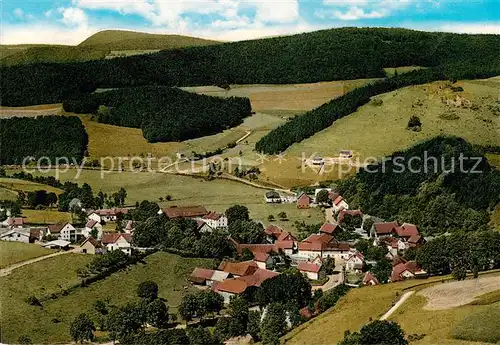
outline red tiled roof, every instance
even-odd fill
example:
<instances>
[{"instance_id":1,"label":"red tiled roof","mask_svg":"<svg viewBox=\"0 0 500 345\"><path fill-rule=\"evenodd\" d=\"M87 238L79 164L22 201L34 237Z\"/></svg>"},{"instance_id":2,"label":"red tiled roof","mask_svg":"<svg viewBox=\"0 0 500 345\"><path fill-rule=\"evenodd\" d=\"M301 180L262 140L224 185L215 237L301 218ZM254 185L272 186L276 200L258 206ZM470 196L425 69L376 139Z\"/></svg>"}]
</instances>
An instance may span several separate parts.
<instances>
[{"instance_id":1,"label":"red tiled roof","mask_svg":"<svg viewBox=\"0 0 500 345\"><path fill-rule=\"evenodd\" d=\"M116 216L119 214L126 214L128 213L128 209L122 208L114 208L112 209L102 209L94 211L97 214L101 216Z\"/></svg>"},{"instance_id":2,"label":"red tiled roof","mask_svg":"<svg viewBox=\"0 0 500 345\"><path fill-rule=\"evenodd\" d=\"M203 216L202 218L205 219L214 220L218 220L224 215L219 213L213 212L209 212L209 213Z\"/></svg>"},{"instance_id":3,"label":"red tiled roof","mask_svg":"<svg viewBox=\"0 0 500 345\"><path fill-rule=\"evenodd\" d=\"M13 218L9 218L7 223L8 223L9 226L21 226L25 224L26 222L24 218L20 217L17 217Z\"/></svg>"},{"instance_id":4,"label":"red tiled roof","mask_svg":"<svg viewBox=\"0 0 500 345\"><path fill-rule=\"evenodd\" d=\"M342 209L339 213L338 218L337 220L339 224L341 224L346 214L350 215L351 216L358 216L363 217L363 212L362 214L361 210L349 210Z\"/></svg>"},{"instance_id":5,"label":"red tiled roof","mask_svg":"<svg viewBox=\"0 0 500 345\"><path fill-rule=\"evenodd\" d=\"M194 270L188 278L188 280L199 283L203 283L206 280L210 280L213 274L214 274L214 270L202 268L195 268Z\"/></svg>"},{"instance_id":6,"label":"red tiled roof","mask_svg":"<svg viewBox=\"0 0 500 345\"><path fill-rule=\"evenodd\" d=\"M391 276L391 281L396 282L404 279L401 276L403 272L408 271L415 275L416 272L421 271L421 269L417 264L415 261L409 261L405 263L400 263L393 267L393 270Z\"/></svg>"},{"instance_id":7,"label":"red tiled roof","mask_svg":"<svg viewBox=\"0 0 500 345\"><path fill-rule=\"evenodd\" d=\"M85 227L90 228L92 229L98 222L94 220L91 219L86 223Z\"/></svg>"},{"instance_id":8,"label":"red tiled roof","mask_svg":"<svg viewBox=\"0 0 500 345\"><path fill-rule=\"evenodd\" d=\"M338 224L333 224L329 222L325 222L321 227L319 230L321 233L332 234L337 230L338 226Z\"/></svg>"},{"instance_id":9,"label":"red tiled roof","mask_svg":"<svg viewBox=\"0 0 500 345\"><path fill-rule=\"evenodd\" d=\"M232 262L224 261L219 265L218 269L228 273L240 276L244 276L253 274L257 269L258 268L257 264L253 261L239 262Z\"/></svg>"},{"instance_id":10,"label":"red tiled roof","mask_svg":"<svg viewBox=\"0 0 500 345\"><path fill-rule=\"evenodd\" d=\"M238 294L242 293L246 290L247 286L247 284L244 280L236 279L227 279L214 285L214 290L217 291L227 292L229 293Z\"/></svg>"},{"instance_id":11,"label":"red tiled roof","mask_svg":"<svg viewBox=\"0 0 500 345\"><path fill-rule=\"evenodd\" d=\"M80 247L82 246L87 242L91 243L94 247L98 249L98 248L102 248L101 242L100 244L96 239L91 236L89 236L80 246Z\"/></svg>"},{"instance_id":12,"label":"red tiled roof","mask_svg":"<svg viewBox=\"0 0 500 345\"><path fill-rule=\"evenodd\" d=\"M329 195L329 199L333 201L337 199L340 195L339 193L335 192L330 192Z\"/></svg>"},{"instance_id":13,"label":"red tiled roof","mask_svg":"<svg viewBox=\"0 0 500 345\"><path fill-rule=\"evenodd\" d=\"M331 243L313 242L302 242L298 244L298 249L304 251L346 251L350 250L350 247L348 243L336 242Z\"/></svg>"},{"instance_id":14,"label":"red tiled roof","mask_svg":"<svg viewBox=\"0 0 500 345\"><path fill-rule=\"evenodd\" d=\"M276 251L282 250L289 249L293 249L294 247L294 241L276 241L274 244Z\"/></svg>"},{"instance_id":15,"label":"red tiled roof","mask_svg":"<svg viewBox=\"0 0 500 345\"><path fill-rule=\"evenodd\" d=\"M296 239L290 232L286 231L284 231L278 236L277 241L296 241Z\"/></svg>"},{"instance_id":16,"label":"red tiled roof","mask_svg":"<svg viewBox=\"0 0 500 345\"><path fill-rule=\"evenodd\" d=\"M272 224L269 224L264 231L266 235L278 237L283 231L283 229L279 227Z\"/></svg>"},{"instance_id":17,"label":"red tiled roof","mask_svg":"<svg viewBox=\"0 0 500 345\"><path fill-rule=\"evenodd\" d=\"M396 228L396 232L399 237L409 237L417 235L419 235L419 232L417 228L414 224L404 223L401 226Z\"/></svg>"},{"instance_id":18,"label":"red tiled roof","mask_svg":"<svg viewBox=\"0 0 500 345\"><path fill-rule=\"evenodd\" d=\"M162 211L170 218L186 218L201 217L206 215L209 213L204 206L191 206L187 207L172 207L162 208Z\"/></svg>"},{"instance_id":19,"label":"red tiled roof","mask_svg":"<svg viewBox=\"0 0 500 345\"><path fill-rule=\"evenodd\" d=\"M239 277L234 279L243 281L247 284L247 288L249 286L261 287L259 286L266 280L274 277L278 275L279 273L264 269L263 269L258 268L252 275Z\"/></svg>"},{"instance_id":20,"label":"red tiled roof","mask_svg":"<svg viewBox=\"0 0 500 345\"><path fill-rule=\"evenodd\" d=\"M371 282L369 281L372 281L376 284L374 285L378 285L379 283L378 279L369 271L367 271L363 279L363 284L367 284Z\"/></svg>"},{"instance_id":21,"label":"red tiled roof","mask_svg":"<svg viewBox=\"0 0 500 345\"><path fill-rule=\"evenodd\" d=\"M60 233L60 231L69 223L67 222L63 222L65 223L52 224L48 225L48 229L49 229L51 233Z\"/></svg>"},{"instance_id":22,"label":"red tiled roof","mask_svg":"<svg viewBox=\"0 0 500 345\"><path fill-rule=\"evenodd\" d=\"M303 193L298 197L297 202L298 205L303 205L305 206L310 204L311 200L311 199L307 194Z\"/></svg>"},{"instance_id":23,"label":"red tiled roof","mask_svg":"<svg viewBox=\"0 0 500 345\"><path fill-rule=\"evenodd\" d=\"M257 252L255 253L254 254L254 260L260 262L267 262L268 258L269 260L270 255L266 253Z\"/></svg>"},{"instance_id":24,"label":"red tiled roof","mask_svg":"<svg viewBox=\"0 0 500 345\"><path fill-rule=\"evenodd\" d=\"M333 202L334 205L338 205L343 199L343 197L339 195Z\"/></svg>"},{"instance_id":25,"label":"red tiled roof","mask_svg":"<svg viewBox=\"0 0 500 345\"><path fill-rule=\"evenodd\" d=\"M321 265L313 264L315 263L305 262L300 262L297 267L300 270L298 271L308 272L312 272L317 273L320 271L321 267Z\"/></svg>"},{"instance_id":26,"label":"red tiled roof","mask_svg":"<svg viewBox=\"0 0 500 345\"><path fill-rule=\"evenodd\" d=\"M409 243L415 244L419 242L422 238L420 235L412 235L408 240Z\"/></svg>"},{"instance_id":27,"label":"red tiled roof","mask_svg":"<svg viewBox=\"0 0 500 345\"><path fill-rule=\"evenodd\" d=\"M102 238L102 243L105 244L110 244L114 243L121 237L123 237L127 242L131 243L132 239L132 235L131 234L123 233L107 233L109 234L104 234Z\"/></svg>"},{"instance_id":28,"label":"red tiled roof","mask_svg":"<svg viewBox=\"0 0 500 345\"><path fill-rule=\"evenodd\" d=\"M332 235L328 234L312 234L302 241L303 242L307 242L311 243L316 242L325 243L336 242L335 238Z\"/></svg>"},{"instance_id":29,"label":"red tiled roof","mask_svg":"<svg viewBox=\"0 0 500 345\"><path fill-rule=\"evenodd\" d=\"M379 235L391 234L399 225L396 220L392 222L387 222L375 223L374 225L376 233Z\"/></svg>"}]
</instances>

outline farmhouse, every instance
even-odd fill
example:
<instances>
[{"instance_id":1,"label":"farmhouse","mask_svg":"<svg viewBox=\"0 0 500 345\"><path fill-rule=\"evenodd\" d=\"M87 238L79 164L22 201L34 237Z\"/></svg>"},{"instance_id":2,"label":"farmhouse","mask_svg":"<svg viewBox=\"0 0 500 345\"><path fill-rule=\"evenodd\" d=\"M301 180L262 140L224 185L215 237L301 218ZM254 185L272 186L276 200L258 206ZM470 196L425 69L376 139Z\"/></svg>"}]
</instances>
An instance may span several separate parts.
<instances>
[{"instance_id":1,"label":"farmhouse","mask_svg":"<svg viewBox=\"0 0 500 345\"><path fill-rule=\"evenodd\" d=\"M102 234L103 230L102 225L98 222L92 219L89 219L86 224L84 230L83 228L81 234L86 238L88 238L93 230L97 231L97 238L99 241L102 237Z\"/></svg>"},{"instance_id":2,"label":"farmhouse","mask_svg":"<svg viewBox=\"0 0 500 345\"><path fill-rule=\"evenodd\" d=\"M262 269L266 269L272 266L274 262L274 261L273 257L269 254L267 253L257 252L252 254L254 254L254 260L259 268Z\"/></svg>"},{"instance_id":3,"label":"farmhouse","mask_svg":"<svg viewBox=\"0 0 500 345\"><path fill-rule=\"evenodd\" d=\"M396 228L400 227L396 220L392 222L386 222L374 223L372 227L371 233L373 237L377 238L390 236L394 233L396 232Z\"/></svg>"},{"instance_id":4,"label":"farmhouse","mask_svg":"<svg viewBox=\"0 0 500 345\"><path fill-rule=\"evenodd\" d=\"M319 230L320 233L328 234L330 235L334 235L334 233L340 229L339 225L335 223L325 222L321 227Z\"/></svg>"},{"instance_id":5,"label":"farmhouse","mask_svg":"<svg viewBox=\"0 0 500 345\"><path fill-rule=\"evenodd\" d=\"M119 214L126 214L128 213L128 209L122 208L114 208L110 209L102 209L92 212L100 216L101 220L106 222L111 221L116 221Z\"/></svg>"},{"instance_id":6,"label":"farmhouse","mask_svg":"<svg viewBox=\"0 0 500 345\"><path fill-rule=\"evenodd\" d=\"M30 229L28 228L15 228L13 229L8 231L1 234L0 235L0 240L4 241L21 242L26 243L30 243Z\"/></svg>"},{"instance_id":7,"label":"farmhouse","mask_svg":"<svg viewBox=\"0 0 500 345\"><path fill-rule=\"evenodd\" d=\"M254 274L257 269L258 269L258 265L254 261L238 262L234 262L222 261L218 268L218 270L226 272L230 274L234 277L238 277L250 275Z\"/></svg>"},{"instance_id":8,"label":"farmhouse","mask_svg":"<svg viewBox=\"0 0 500 345\"><path fill-rule=\"evenodd\" d=\"M326 234L313 234L298 244L298 252L299 256L308 257L309 259L313 259L319 256L322 258L332 257L336 260L343 260L347 259L349 255L350 247L348 243L343 243L336 241L334 237L330 235Z\"/></svg>"},{"instance_id":9,"label":"farmhouse","mask_svg":"<svg viewBox=\"0 0 500 345\"><path fill-rule=\"evenodd\" d=\"M209 213L204 206L195 206L179 207L173 206L171 207L162 208L158 212L159 214L164 213L167 217L171 219L180 218L201 218Z\"/></svg>"},{"instance_id":10,"label":"farmhouse","mask_svg":"<svg viewBox=\"0 0 500 345\"><path fill-rule=\"evenodd\" d=\"M130 255L132 251L131 245L132 239L132 235L124 233L123 234L117 233L113 233L111 234L104 234L102 238L102 244L106 246L107 251L121 250L126 254Z\"/></svg>"},{"instance_id":11,"label":"farmhouse","mask_svg":"<svg viewBox=\"0 0 500 345\"><path fill-rule=\"evenodd\" d=\"M413 236L418 236L419 232L417 228L414 224L407 223L403 223L403 224L395 229L397 236L405 241L406 241Z\"/></svg>"},{"instance_id":12,"label":"farmhouse","mask_svg":"<svg viewBox=\"0 0 500 345\"><path fill-rule=\"evenodd\" d=\"M380 284L376 277L369 271L367 271L362 281L363 285L371 285L371 286Z\"/></svg>"},{"instance_id":13,"label":"farmhouse","mask_svg":"<svg viewBox=\"0 0 500 345\"><path fill-rule=\"evenodd\" d=\"M207 285L211 285L212 283L211 279L215 271L216 270L201 268L195 268L194 270L188 278L188 280L196 284Z\"/></svg>"},{"instance_id":14,"label":"farmhouse","mask_svg":"<svg viewBox=\"0 0 500 345\"><path fill-rule=\"evenodd\" d=\"M8 218L6 221L7 226L11 228L23 228L27 222L25 218L19 217L15 217L13 218Z\"/></svg>"},{"instance_id":15,"label":"farmhouse","mask_svg":"<svg viewBox=\"0 0 500 345\"><path fill-rule=\"evenodd\" d=\"M264 233L266 234L266 238L268 242L273 243L276 241L283 231L283 229L277 226L270 224L265 228Z\"/></svg>"},{"instance_id":16,"label":"farmhouse","mask_svg":"<svg viewBox=\"0 0 500 345\"><path fill-rule=\"evenodd\" d=\"M274 191L269 191L265 193L265 199L266 203L281 203L282 200L280 194L276 191L272 190Z\"/></svg>"},{"instance_id":17,"label":"farmhouse","mask_svg":"<svg viewBox=\"0 0 500 345\"><path fill-rule=\"evenodd\" d=\"M84 254L101 254L105 253L105 249L96 239L91 236L88 236L80 246L80 252Z\"/></svg>"},{"instance_id":18,"label":"farmhouse","mask_svg":"<svg viewBox=\"0 0 500 345\"><path fill-rule=\"evenodd\" d=\"M395 282L415 278L423 278L427 277L427 272L423 270L419 267L415 261L410 261L406 262L402 262L393 267L393 270L390 279L391 282Z\"/></svg>"},{"instance_id":19,"label":"farmhouse","mask_svg":"<svg viewBox=\"0 0 500 345\"><path fill-rule=\"evenodd\" d=\"M332 201L332 208L335 213L336 213L343 209L349 209L349 205L347 203L343 198L343 197L337 194L338 196L333 200Z\"/></svg>"},{"instance_id":20,"label":"farmhouse","mask_svg":"<svg viewBox=\"0 0 500 345\"><path fill-rule=\"evenodd\" d=\"M345 267L347 271L351 271L358 272L362 271L365 262L364 261L364 255L356 251L356 252L350 255L345 262Z\"/></svg>"},{"instance_id":21,"label":"farmhouse","mask_svg":"<svg viewBox=\"0 0 500 345\"><path fill-rule=\"evenodd\" d=\"M308 279L313 280L318 280L322 279L326 276L326 272L324 268L325 267L320 264L316 264L311 262L303 262L298 264L297 268L302 274L306 275Z\"/></svg>"},{"instance_id":22,"label":"farmhouse","mask_svg":"<svg viewBox=\"0 0 500 345\"><path fill-rule=\"evenodd\" d=\"M213 232L213 228L207 223L201 220L196 220L197 226L197 231L200 233L209 233Z\"/></svg>"},{"instance_id":23,"label":"farmhouse","mask_svg":"<svg viewBox=\"0 0 500 345\"><path fill-rule=\"evenodd\" d=\"M68 222L64 222L66 223L61 223L49 225L48 228L47 235L55 236L59 239L65 241L71 242L75 242L77 239L77 231L73 225Z\"/></svg>"},{"instance_id":24,"label":"farmhouse","mask_svg":"<svg viewBox=\"0 0 500 345\"><path fill-rule=\"evenodd\" d=\"M296 204L298 209L305 209L310 208L310 207L312 200L306 193L301 193L297 199Z\"/></svg>"},{"instance_id":25,"label":"farmhouse","mask_svg":"<svg viewBox=\"0 0 500 345\"><path fill-rule=\"evenodd\" d=\"M209 213L203 216L202 215L202 220L205 222L213 229L227 228L228 224L228 220L226 216L226 215L219 213L213 212L209 212Z\"/></svg>"}]
</instances>

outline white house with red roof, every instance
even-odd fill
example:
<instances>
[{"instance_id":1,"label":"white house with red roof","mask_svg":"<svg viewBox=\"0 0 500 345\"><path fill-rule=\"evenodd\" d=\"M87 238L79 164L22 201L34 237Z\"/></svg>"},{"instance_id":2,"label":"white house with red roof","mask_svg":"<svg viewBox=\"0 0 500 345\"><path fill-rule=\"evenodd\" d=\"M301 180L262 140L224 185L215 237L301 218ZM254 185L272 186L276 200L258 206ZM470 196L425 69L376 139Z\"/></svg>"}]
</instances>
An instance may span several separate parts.
<instances>
[{"instance_id":1,"label":"white house with red roof","mask_svg":"<svg viewBox=\"0 0 500 345\"><path fill-rule=\"evenodd\" d=\"M332 207L334 212L336 213L343 209L349 209L349 206L342 196L338 195L333 201L332 199Z\"/></svg>"},{"instance_id":2,"label":"white house with red roof","mask_svg":"<svg viewBox=\"0 0 500 345\"><path fill-rule=\"evenodd\" d=\"M336 260L343 260L347 259L350 254L350 247L348 243L339 242L335 240L334 236L327 234L313 234L298 244L298 255L300 256L307 257L312 260L318 256L318 255L323 258L332 257Z\"/></svg>"},{"instance_id":3,"label":"white house with red roof","mask_svg":"<svg viewBox=\"0 0 500 345\"><path fill-rule=\"evenodd\" d=\"M354 251L345 261L345 267L347 271L356 272L361 272L365 263L365 259L363 254L357 251Z\"/></svg>"},{"instance_id":4,"label":"white house with red roof","mask_svg":"<svg viewBox=\"0 0 500 345\"><path fill-rule=\"evenodd\" d=\"M228 224L228 220L225 214L213 212L209 212L209 213L201 217L201 220L205 222L213 229L227 228Z\"/></svg>"},{"instance_id":5,"label":"white house with red roof","mask_svg":"<svg viewBox=\"0 0 500 345\"><path fill-rule=\"evenodd\" d=\"M125 233L111 233L102 235L102 244L106 247L107 251L120 250L126 254L130 255L132 251L132 235Z\"/></svg>"},{"instance_id":6,"label":"white house with red roof","mask_svg":"<svg viewBox=\"0 0 500 345\"><path fill-rule=\"evenodd\" d=\"M312 280L319 280L325 277L326 276L326 272L323 265L310 262L302 262L298 264L297 269L309 279Z\"/></svg>"},{"instance_id":7,"label":"white house with red roof","mask_svg":"<svg viewBox=\"0 0 500 345\"><path fill-rule=\"evenodd\" d=\"M103 228L101 224L93 219L89 219L86 224L84 228L82 229L81 234L87 239L90 235L91 237L91 233L94 229L98 232L97 233L96 239L99 240L102 238Z\"/></svg>"},{"instance_id":8,"label":"white house with red roof","mask_svg":"<svg viewBox=\"0 0 500 345\"><path fill-rule=\"evenodd\" d=\"M128 209L122 208L114 208L110 209L102 209L96 210L89 215L89 219L92 215L92 219L97 220L97 218L95 215L101 216L99 221L103 221L107 222L112 221L116 221L119 214L126 214L128 213Z\"/></svg>"},{"instance_id":9,"label":"white house with red roof","mask_svg":"<svg viewBox=\"0 0 500 345\"><path fill-rule=\"evenodd\" d=\"M48 225L47 235L54 236L61 240L65 241L72 242L76 241L77 237L77 231L75 227L71 224L68 222L65 222L61 223Z\"/></svg>"},{"instance_id":10,"label":"white house with red roof","mask_svg":"<svg viewBox=\"0 0 500 345\"><path fill-rule=\"evenodd\" d=\"M362 281L363 285L374 286L374 285L378 285L380 284L377 278L369 271L367 271Z\"/></svg>"}]
</instances>

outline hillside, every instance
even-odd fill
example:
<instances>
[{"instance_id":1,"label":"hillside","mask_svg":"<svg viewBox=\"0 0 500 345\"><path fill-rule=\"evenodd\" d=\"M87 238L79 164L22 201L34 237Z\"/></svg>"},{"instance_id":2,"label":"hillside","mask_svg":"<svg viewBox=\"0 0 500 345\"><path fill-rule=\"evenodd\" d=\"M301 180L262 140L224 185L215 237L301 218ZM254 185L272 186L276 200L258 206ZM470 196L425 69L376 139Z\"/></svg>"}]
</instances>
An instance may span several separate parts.
<instances>
[{"instance_id":1,"label":"hillside","mask_svg":"<svg viewBox=\"0 0 500 345\"><path fill-rule=\"evenodd\" d=\"M78 47L91 47L100 50L141 50L158 49L162 50L196 46L201 46L220 43L219 42L195 37L176 35L153 34L121 30L103 30L91 36L79 44Z\"/></svg>"},{"instance_id":2,"label":"hillside","mask_svg":"<svg viewBox=\"0 0 500 345\"><path fill-rule=\"evenodd\" d=\"M380 77L385 77L384 67L413 66L427 67L446 66L445 77L455 77L453 73L474 67L481 71L495 65L500 55L500 36L490 35L464 35L422 32L402 29L342 28L281 37L178 49L127 58L63 64L36 64L10 67L2 69L3 77L0 84L4 92L1 104L15 106L61 102L71 93L92 91L99 87L117 87L143 85L183 86L272 83L276 84L297 83Z\"/></svg>"},{"instance_id":3,"label":"hillside","mask_svg":"<svg viewBox=\"0 0 500 345\"><path fill-rule=\"evenodd\" d=\"M131 31L111 30L106 30L97 33L91 36L76 46L48 45L4 45L0 46L0 64L6 66L20 65L24 64L48 62L56 63L69 62L79 62L93 60L100 60L110 57L126 56L154 52L161 50L172 49L195 46L200 46L219 43L218 42L204 39L186 36L174 35L151 34Z\"/></svg>"}]
</instances>

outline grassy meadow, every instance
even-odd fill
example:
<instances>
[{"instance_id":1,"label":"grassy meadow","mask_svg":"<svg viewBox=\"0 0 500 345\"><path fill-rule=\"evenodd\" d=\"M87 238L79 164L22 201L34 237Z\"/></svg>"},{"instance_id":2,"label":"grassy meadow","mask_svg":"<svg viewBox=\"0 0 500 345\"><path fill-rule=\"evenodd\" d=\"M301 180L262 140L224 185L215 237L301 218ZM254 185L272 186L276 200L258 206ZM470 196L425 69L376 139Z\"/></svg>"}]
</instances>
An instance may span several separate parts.
<instances>
[{"instance_id":1,"label":"grassy meadow","mask_svg":"<svg viewBox=\"0 0 500 345\"><path fill-rule=\"evenodd\" d=\"M176 308L182 295L194 288L183 289L188 285L186 278L195 267L212 267L215 263L210 259L187 259L171 254L160 252L147 257L144 262L129 267L85 288L78 288L67 295L42 302L43 308L28 305L24 299L30 295L38 296L49 294L78 283L78 279L75 272L76 268L82 267L92 259L92 255L74 254L66 254L18 269L0 281L2 302L0 317L2 325L2 342L12 343L17 341L18 337L23 334L28 334L34 343L48 343L69 342L69 324L78 314L89 311L96 300L106 300L113 305L122 305L136 299L136 292L137 284L146 280L154 280L159 286L159 295L167 300L170 307L169 313L176 313Z\"/></svg>"},{"instance_id":2,"label":"grassy meadow","mask_svg":"<svg viewBox=\"0 0 500 345\"><path fill-rule=\"evenodd\" d=\"M13 191L22 191L27 192L39 190L45 190L48 192L53 192L57 194L61 194L62 190L57 188L35 182L18 179L8 178L0 178L0 188L7 189Z\"/></svg>"},{"instance_id":3,"label":"grassy meadow","mask_svg":"<svg viewBox=\"0 0 500 345\"><path fill-rule=\"evenodd\" d=\"M72 222L72 217L70 212L60 212L55 209L38 210L28 209L22 209L22 216L25 217L30 224L52 224L62 222Z\"/></svg>"},{"instance_id":4,"label":"grassy meadow","mask_svg":"<svg viewBox=\"0 0 500 345\"><path fill-rule=\"evenodd\" d=\"M4 241L0 241L0 268L4 268L11 265L38 257L47 255L56 252L53 250L47 249L42 247L38 244L32 244L17 242Z\"/></svg>"},{"instance_id":5,"label":"grassy meadow","mask_svg":"<svg viewBox=\"0 0 500 345\"><path fill-rule=\"evenodd\" d=\"M82 170L77 179L77 170L71 170L60 174L60 181L72 181L81 184L88 182L96 193L100 190L109 194L117 191L121 186L127 190L126 204L133 205L137 201L148 200L157 202L162 206L171 206L204 205L210 210L221 212L236 204L248 206L252 218L266 222L269 214L276 215L283 210L289 217L289 221L277 221L276 223L292 231L292 223L296 220L311 223L319 223L324 221L324 216L320 209L312 208L299 211L294 204L266 204L264 200L265 189L258 188L234 181L219 179L208 181L202 178L151 172L122 172L114 171L103 174L103 179L99 170ZM159 202L160 197L164 198L171 194L172 200L168 202ZM54 175L54 170L48 173Z\"/></svg>"}]
</instances>

